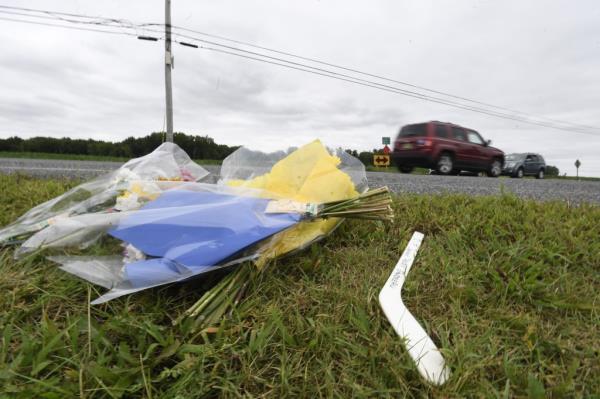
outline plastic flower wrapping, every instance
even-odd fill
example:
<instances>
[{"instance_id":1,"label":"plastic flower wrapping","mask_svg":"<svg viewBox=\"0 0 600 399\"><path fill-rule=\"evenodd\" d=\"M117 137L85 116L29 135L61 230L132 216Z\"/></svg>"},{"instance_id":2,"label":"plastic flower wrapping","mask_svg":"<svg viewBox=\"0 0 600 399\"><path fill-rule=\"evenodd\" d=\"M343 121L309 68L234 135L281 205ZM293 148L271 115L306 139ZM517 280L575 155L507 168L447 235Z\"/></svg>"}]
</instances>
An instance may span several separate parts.
<instances>
[{"instance_id":1,"label":"plastic flower wrapping","mask_svg":"<svg viewBox=\"0 0 600 399\"><path fill-rule=\"evenodd\" d=\"M154 199L160 192L155 183L162 181L198 181L208 176L209 172L192 161L183 150L173 143L164 143L149 155L130 160L117 170L75 187L64 194L31 209L12 224L0 230L0 243L19 243L22 238L44 229L56 221L78 215L132 209L145 201ZM88 245L94 242L100 235L79 240L79 244Z\"/></svg>"},{"instance_id":2,"label":"plastic flower wrapping","mask_svg":"<svg viewBox=\"0 0 600 399\"><path fill-rule=\"evenodd\" d=\"M368 191L365 169L360 161L341 150L331 152L317 140L299 148L268 154L240 148L223 161L219 181L215 184L201 182L209 173L194 162L176 144L164 143L149 155L129 161L116 171L76 187L64 194L32 209L11 225L0 230L0 243L22 243L15 257L43 249L63 251L63 255L50 256L64 270L109 290L91 303L99 304L120 296L165 284L186 280L217 270L230 271L221 281L203 295L186 314L200 319L200 326L216 322L243 292L246 282L253 274L260 273L270 261L305 247L328 235L346 218L387 220L392 217L390 196L386 188ZM86 248L104 236L120 241L120 253L110 256L82 256L64 255L67 247Z\"/></svg>"}]
</instances>

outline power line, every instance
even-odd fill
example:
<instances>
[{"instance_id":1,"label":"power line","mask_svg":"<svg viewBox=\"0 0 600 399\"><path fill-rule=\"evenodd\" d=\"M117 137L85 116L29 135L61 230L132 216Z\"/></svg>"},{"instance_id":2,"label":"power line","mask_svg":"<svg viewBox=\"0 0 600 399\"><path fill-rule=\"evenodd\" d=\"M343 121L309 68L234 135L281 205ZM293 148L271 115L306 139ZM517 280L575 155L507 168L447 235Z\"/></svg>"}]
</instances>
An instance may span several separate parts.
<instances>
[{"instance_id":1,"label":"power line","mask_svg":"<svg viewBox=\"0 0 600 399\"><path fill-rule=\"evenodd\" d=\"M294 54L224 37L177 26L173 27L177 29L244 45L317 63L375 78L392 82L462 100L522 115L531 118L545 120L565 125L587 129L598 129L596 127L568 122L529 114L522 112L454 95L416 85L353 69ZM145 30L157 32L146 27L151 26L164 26L164 24L155 23L135 24L127 20L111 18L95 17L79 14L66 13L19 7L0 6L8 9L49 14L51 18L57 18L68 22L114 26L113 23L119 23L121 27L132 29L141 28ZM262 57L273 59L294 65L301 65L307 68L323 71L323 69L312 66L274 57L213 42L180 34L178 35L209 44L244 52ZM512 120L525 121L522 117L483 109L479 107L468 106L468 108L461 104L461 109L479 110L489 115L495 116L508 117ZM332 71L327 71L328 73L390 88L390 86L342 74ZM88 22L71 20L59 17L56 15L76 16L76 17L100 20ZM447 105L456 104L455 102L434 97L430 97L438 101L443 101ZM406 90L406 93L416 95L423 99L428 96ZM576 129L553 126L552 127L571 131ZM195 46L180 42L191 47ZM394 87L393 90L403 90ZM530 119L525 123L532 123ZM546 122L545 127L550 127ZM534 123L540 124L539 120ZM581 133L580 128L576 130Z\"/></svg>"},{"instance_id":2,"label":"power line","mask_svg":"<svg viewBox=\"0 0 600 399\"><path fill-rule=\"evenodd\" d=\"M470 102L489 107L540 119L545 119L549 121L575 126L593 129L600 129L599 127L569 122L530 114L520 111L495 105L440 91L431 89L421 86L398 80L393 79L347 67L287 52L257 45L250 43L212 34L173 25L172 28L197 34L251 47L312 62L371 77L403 85L437 94L442 95L461 100Z\"/></svg>"},{"instance_id":3,"label":"power line","mask_svg":"<svg viewBox=\"0 0 600 399\"><path fill-rule=\"evenodd\" d=\"M364 83L365 81L359 81L332 75L329 74L272 61L245 55L222 49L200 46L201 49L227 54L239 57L284 67L313 74L327 77L359 85L373 88L389 92L419 99L440 104L446 105L462 109L518 122L536 125L549 128L597 136L595 133L580 130L576 130L548 124L541 122L530 121L495 113L492 111L488 111L461 104L451 102L441 99L431 98L424 95L416 94L410 94L406 93L400 89L382 87L376 83Z\"/></svg>"},{"instance_id":4,"label":"power line","mask_svg":"<svg viewBox=\"0 0 600 399\"><path fill-rule=\"evenodd\" d=\"M576 126L586 129L600 130L600 128L593 126L569 122L542 116L538 116L520 111L507 108L440 91L398 80L374 74L311 58L246 42L187 28L173 25L172 28L222 40L255 48L308 61L367 76L391 82L437 94L473 103L522 115L531 118L540 119L565 125ZM59 15L72 16L82 18L87 18L100 19L104 21L115 22L126 24L130 27L164 26L164 24L158 23L133 24L131 21L113 18L93 17L87 15L52 11L10 6L0 6L0 8L50 14L53 16ZM209 42L207 44L218 45L222 45ZM83 23L78 20L77 23ZM283 62L290 62L286 60Z\"/></svg>"},{"instance_id":5,"label":"power line","mask_svg":"<svg viewBox=\"0 0 600 399\"><path fill-rule=\"evenodd\" d=\"M4 20L18 22L55 27L57 27L78 30L91 31L105 33L130 35L131 36L136 36L136 35L120 31L112 31L88 28L76 27L31 21L6 18L0 17L0 20ZM280 63L270 62L253 57L242 56L242 57L259 61L267 62L274 65L289 67L291 66ZM203 49L211 50L223 53L241 56L241 55L231 52L218 49L205 47L203 45ZM323 70L325 73L316 73L319 75L333 78L336 73ZM137 36L138 39L156 41L160 39L155 37L145 36ZM180 41L175 41L178 43L185 46L197 48L200 46ZM290 68L306 72L313 72L308 69L293 67ZM364 86L379 88L377 83L373 84L365 83ZM353 83L357 83L359 82L349 79L341 79L337 79ZM415 93L414 98L425 99L422 97ZM210 43L219 46L219 43L208 42ZM397 92L397 90L389 90L387 91ZM451 104L443 102L443 104L451 105ZM260 56L258 53L251 53ZM315 68L309 66L307 68ZM472 108L464 108L468 110ZM225 46L234 49L233 47ZM295 63L293 64L302 65ZM284 62L288 61L282 60Z\"/></svg>"},{"instance_id":6,"label":"power line","mask_svg":"<svg viewBox=\"0 0 600 399\"><path fill-rule=\"evenodd\" d=\"M72 23L86 24L97 25L107 25L107 26L111 23L117 21L113 20L100 18L94 21L90 21L78 20L63 18L49 11L42 14L36 13L24 12L12 11L0 10L0 13L5 14L23 16L40 19L59 20ZM92 16L87 18L93 18Z\"/></svg>"},{"instance_id":7,"label":"power line","mask_svg":"<svg viewBox=\"0 0 600 399\"><path fill-rule=\"evenodd\" d=\"M81 14L69 13L47 10L36 9L20 7L0 5L0 9L24 11L30 14L20 14L33 17L42 18L52 18L74 23L106 25L116 23L133 27L134 26L146 26L144 25L155 26L162 25L164 28L164 24L153 23L149 24L136 24L129 20L106 17L99 17ZM86 21L76 20L60 17L62 16L73 17L85 19L91 19L96 21ZM17 13L13 11L0 11L4 13ZM48 16L46 17L35 14L44 14Z\"/></svg>"},{"instance_id":8,"label":"power line","mask_svg":"<svg viewBox=\"0 0 600 399\"><path fill-rule=\"evenodd\" d=\"M276 65L290 67L290 65L312 69L313 71L300 68L290 68L308 72L316 71L318 75L330 77L335 77L340 80L356 83L362 82L366 86L381 89L387 91L391 91L411 97L446 105L458 108L514 121L537 125L550 128L587 134L596 134L577 128L571 128L544 122L526 119L520 117L459 103L449 100L403 89L396 87L383 84L320 68L258 53L193 37L186 35L177 34L178 36L204 43L205 43L252 55L241 57L258 61L262 61ZM231 51L218 51L217 49L201 46L201 48L220 52L227 54L243 56L239 54ZM280 62L270 62L253 56L274 60ZM281 65L280 61L286 63Z\"/></svg>"},{"instance_id":9,"label":"power line","mask_svg":"<svg viewBox=\"0 0 600 399\"><path fill-rule=\"evenodd\" d=\"M73 24L104 26L114 28L118 28L149 31L153 32L162 33L161 31L151 29L146 27L146 25L158 25L156 24L135 24L129 21L110 18L92 17L88 16L87 19L96 19L91 21L63 18L59 16L56 12L49 11L45 11L40 15L39 13L35 14L24 12L2 10L7 6L0 6L0 14L13 15L37 19L41 19L66 22Z\"/></svg>"},{"instance_id":10,"label":"power line","mask_svg":"<svg viewBox=\"0 0 600 399\"><path fill-rule=\"evenodd\" d=\"M590 132L562 127L536 121L532 121L470 106L453 102L448 100L433 97L419 93L409 91L354 77L299 63L292 63L306 68L294 67L293 65L283 64L291 62L289 61L280 59L245 50L208 41L210 43L214 45L228 48L236 51L240 51L253 54L262 57L280 60L284 63L274 62L260 58L248 56L225 50L201 46L204 49L254 60L314 74L364 86L369 87L426 101L432 102L470 111L523 123L531 124L545 127L587 134L594 134ZM0 19L33 24L71 29L123 35L134 36L147 40L164 40L161 38L156 38L144 36L138 36L131 33L119 31L111 31L98 29L79 27L74 27L62 25L37 22L4 18L0 17ZM177 34L179 36L203 42L207 42L204 40L185 35ZM192 47L189 43L177 41L175 42Z\"/></svg>"},{"instance_id":11,"label":"power line","mask_svg":"<svg viewBox=\"0 0 600 399\"><path fill-rule=\"evenodd\" d=\"M69 16L84 18L95 19L103 18L106 19L111 19L113 18L96 17L88 15L62 12L46 10L12 6L0 5L0 8L13 10L17 10L49 14L53 14Z\"/></svg>"},{"instance_id":12,"label":"power line","mask_svg":"<svg viewBox=\"0 0 600 399\"><path fill-rule=\"evenodd\" d=\"M587 134L593 134L579 128L571 128L498 112L457 102L371 81L329 70L231 46L175 32L177 36L227 49L231 51L200 46L205 49L281 66L357 84L440 104L524 123L532 124L557 129ZM78 23L100 25L114 28L135 29L141 29L152 32L161 32L147 27L150 26L164 26L164 24L151 23L137 24L122 19L93 17L80 14L73 14L16 7L0 6L6 9L43 13L50 16L32 15L27 16L59 19L71 23ZM479 104L498 109L503 109L523 115L530 115L519 111L515 111L429 89L403 82L305 57L214 35L185 28L173 26L174 28L258 48L277 53L326 65L383 80L394 82L451 97ZM133 36L150 40L159 39L151 37L137 35L127 32L105 30L61 25L14 19L0 17L4 20L72 29ZM532 116L537 119L544 119L573 126L579 126L590 129L598 129L594 127L555 120L549 118ZM96 21L80 21L58 17L54 14L64 15L90 19L96 19ZM175 41L185 46L199 48L195 45L180 41ZM245 56L236 52L246 53L252 56ZM9 12L0 10L0 12L18 14L15 12ZM280 62L268 62L269 59Z\"/></svg>"},{"instance_id":13,"label":"power line","mask_svg":"<svg viewBox=\"0 0 600 399\"><path fill-rule=\"evenodd\" d=\"M277 58L263 55L258 53L250 52L232 47L222 45L218 43L203 41L211 44L229 48L233 50L247 52L255 55L278 60L289 63L302 66L324 72L325 73L316 73L310 70L275 62L271 62L258 58L245 56L229 51L202 46L201 48L227 54L236 55L245 58L269 63L273 65L278 65L301 71L313 73L327 77L335 78L334 74L346 77L349 79L336 78L336 79L348 82L355 83L374 88L386 87L378 83L352 77L334 72L284 60ZM79 30L99 32L103 33L120 34L132 36L136 35L130 33L119 31L112 31L89 28L75 27L31 21L6 18L0 17L0 20L4 20L18 22L55 27ZM428 98L418 93L409 92L405 93L400 89L390 87L385 91L408 95L415 98L428 100ZM145 36L136 36L140 39L154 41L163 40L155 37ZM180 41L174 41L180 44L188 47L199 48L199 46ZM197 39L184 35L178 34L177 35L195 40L204 41L201 39ZM451 103L441 101L438 103L449 105L455 105ZM476 110L469 107L463 107L463 109L472 110ZM496 116L493 113L488 115ZM18 14L22 16L27 14ZM54 19L52 17L47 18Z\"/></svg>"},{"instance_id":14,"label":"power line","mask_svg":"<svg viewBox=\"0 0 600 399\"><path fill-rule=\"evenodd\" d=\"M19 19L0 17L0 20L15 22L30 24L37 25L41 25L45 26L56 27L73 30L88 31L104 33L113 34L124 35L136 37L137 35L132 33L120 31L113 31L100 29L80 27L63 25L47 23L35 21L31 21Z\"/></svg>"}]
</instances>

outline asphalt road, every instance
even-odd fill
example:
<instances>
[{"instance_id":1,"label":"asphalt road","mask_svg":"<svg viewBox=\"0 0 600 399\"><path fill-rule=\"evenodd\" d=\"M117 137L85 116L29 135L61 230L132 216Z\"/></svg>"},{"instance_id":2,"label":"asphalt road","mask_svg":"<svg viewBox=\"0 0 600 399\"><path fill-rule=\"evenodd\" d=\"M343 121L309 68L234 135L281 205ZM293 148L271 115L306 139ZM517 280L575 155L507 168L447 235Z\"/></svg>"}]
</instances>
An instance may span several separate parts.
<instances>
[{"instance_id":1,"label":"asphalt road","mask_svg":"<svg viewBox=\"0 0 600 399\"><path fill-rule=\"evenodd\" d=\"M408 175L396 173L374 172L366 172L370 187L377 187L386 185L396 193L466 193L472 195L493 195L505 192L511 192L520 197L541 200L559 199L574 203L587 202L600 203L600 181L584 181L549 179L542 180L530 179L493 178L462 176ZM55 177L88 179L117 168L122 164L117 162L51 160L31 159L0 158L0 173L20 173L45 178ZM220 166L212 165L205 165L206 169L211 172L210 180L214 182L217 178Z\"/></svg>"}]
</instances>

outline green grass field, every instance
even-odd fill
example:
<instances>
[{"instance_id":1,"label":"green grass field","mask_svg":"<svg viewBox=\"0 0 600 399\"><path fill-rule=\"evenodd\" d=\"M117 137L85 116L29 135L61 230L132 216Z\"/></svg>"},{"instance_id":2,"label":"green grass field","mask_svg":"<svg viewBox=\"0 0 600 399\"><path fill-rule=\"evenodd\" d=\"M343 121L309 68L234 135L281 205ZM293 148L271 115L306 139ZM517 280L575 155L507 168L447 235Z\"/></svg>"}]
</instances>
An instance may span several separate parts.
<instances>
[{"instance_id":1,"label":"green grass field","mask_svg":"<svg viewBox=\"0 0 600 399\"><path fill-rule=\"evenodd\" d=\"M376 172L378 172L400 173L400 172L396 166L382 167L377 167L369 165L365 167L367 171ZM410 173L414 174L423 175L429 174L429 169L423 168L416 168Z\"/></svg>"},{"instance_id":2,"label":"green grass field","mask_svg":"<svg viewBox=\"0 0 600 399\"><path fill-rule=\"evenodd\" d=\"M95 161L114 162L126 162L131 158L120 157L88 155L66 154L45 153L31 152L22 152L0 151L0 158L16 158L39 159L71 160ZM205 160L199 159L195 162L205 165L219 165L223 162L220 160Z\"/></svg>"},{"instance_id":3,"label":"green grass field","mask_svg":"<svg viewBox=\"0 0 600 399\"><path fill-rule=\"evenodd\" d=\"M21 398L116 397L190 398L203 397L499 397L597 397L600 393L600 238L600 207L589 205L573 207L557 202L534 203L510 196L472 197L460 195L403 195L395 198L396 222L392 225L364 222L347 222L326 240L270 266L269 272L254 282L242 306L213 333L194 331L190 322L175 326L171 322L201 296L201 283L195 282L155 289L90 308L89 303L102 290L61 271L40 253L15 262L12 248L0 249L0 397ZM404 301L442 349L454 375L446 385L437 388L424 384L379 307L377 295L414 230L425 232L425 240L405 286ZM75 183L1 175L0 224L7 224L32 206L57 195ZM99 254L106 250L100 244L90 250Z\"/></svg>"},{"instance_id":4,"label":"green grass field","mask_svg":"<svg viewBox=\"0 0 600 399\"><path fill-rule=\"evenodd\" d=\"M129 158L123 157L104 156L94 155L61 154L51 153L26 152L0 151L0 158L16 158L39 159L73 160L98 161L104 161L125 162L129 160Z\"/></svg>"}]
</instances>

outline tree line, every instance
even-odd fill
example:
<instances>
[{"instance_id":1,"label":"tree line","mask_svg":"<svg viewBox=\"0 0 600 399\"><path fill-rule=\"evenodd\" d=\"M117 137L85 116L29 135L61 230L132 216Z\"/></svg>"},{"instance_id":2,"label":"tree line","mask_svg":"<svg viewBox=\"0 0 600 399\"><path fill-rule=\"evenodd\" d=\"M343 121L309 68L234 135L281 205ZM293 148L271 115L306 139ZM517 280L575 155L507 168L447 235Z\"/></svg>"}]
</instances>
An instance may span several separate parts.
<instances>
[{"instance_id":1,"label":"tree line","mask_svg":"<svg viewBox=\"0 0 600 399\"><path fill-rule=\"evenodd\" d=\"M73 139L68 137L58 138L38 136L26 139L15 136L4 139L0 138L0 151L9 152L23 152L78 155L104 156L130 158L138 157L148 154L165 141L165 132L155 132L143 137L129 137L119 142L114 142L90 139ZM223 160L240 146L229 146L215 143L214 139L208 136L190 135L183 133L174 133L174 142L182 148L192 159L203 160ZM347 149L346 152L358 158L366 165L372 165L373 152L363 152L359 153L355 150Z\"/></svg>"},{"instance_id":2,"label":"tree line","mask_svg":"<svg viewBox=\"0 0 600 399\"><path fill-rule=\"evenodd\" d=\"M73 139L66 137L61 138L43 137L34 137L25 139L14 136L6 139L0 139L0 151L21 152L31 152L46 153L121 157L130 158L138 157L148 154L165 141L164 133L156 132L146 136L137 138L129 137L122 141L116 142L88 139ZM222 160L239 147L229 146L215 143L213 139L207 136L189 135L182 133L174 133L174 142L187 152L191 159Z\"/></svg>"}]
</instances>

